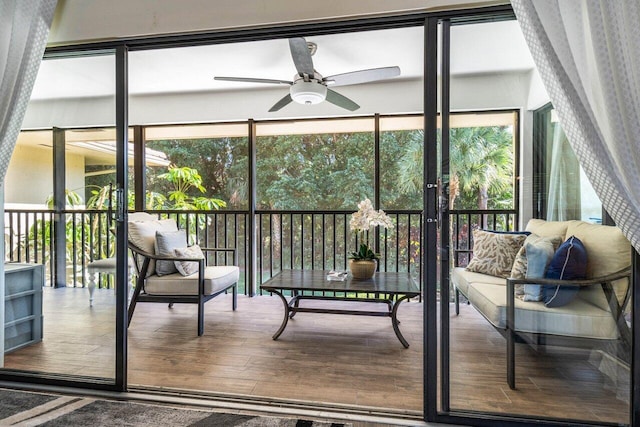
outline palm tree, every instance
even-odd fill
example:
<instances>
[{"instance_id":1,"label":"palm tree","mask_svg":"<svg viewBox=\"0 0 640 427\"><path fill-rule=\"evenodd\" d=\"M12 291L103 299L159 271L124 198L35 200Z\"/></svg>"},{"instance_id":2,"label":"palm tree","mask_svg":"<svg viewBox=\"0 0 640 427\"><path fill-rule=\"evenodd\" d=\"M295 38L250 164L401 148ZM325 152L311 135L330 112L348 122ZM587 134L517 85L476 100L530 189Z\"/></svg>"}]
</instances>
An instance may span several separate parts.
<instances>
[{"instance_id":1,"label":"palm tree","mask_svg":"<svg viewBox=\"0 0 640 427\"><path fill-rule=\"evenodd\" d=\"M490 200L493 208L506 204L511 204L513 180L513 137L507 127L493 126L495 127L454 128L450 130L451 199L451 206L455 206L456 198L463 204L462 208L471 208L470 204L475 199L475 208L483 210L489 209Z\"/></svg>"}]
</instances>

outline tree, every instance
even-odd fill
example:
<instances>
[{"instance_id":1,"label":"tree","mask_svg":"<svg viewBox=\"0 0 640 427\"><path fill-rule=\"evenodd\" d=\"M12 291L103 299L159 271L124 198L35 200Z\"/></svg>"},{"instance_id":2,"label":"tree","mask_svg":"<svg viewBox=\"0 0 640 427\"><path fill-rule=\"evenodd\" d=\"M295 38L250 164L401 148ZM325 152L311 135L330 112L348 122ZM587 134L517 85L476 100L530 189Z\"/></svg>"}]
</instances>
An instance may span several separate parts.
<instances>
[{"instance_id":1,"label":"tree","mask_svg":"<svg viewBox=\"0 0 640 427\"><path fill-rule=\"evenodd\" d=\"M356 132L352 133L339 133L267 136L259 137L257 143L257 190L259 207L272 209L310 210L353 209L360 200L373 195L374 161L374 149L373 134L369 132Z\"/></svg>"},{"instance_id":2,"label":"tree","mask_svg":"<svg viewBox=\"0 0 640 427\"><path fill-rule=\"evenodd\" d=\"M453 128L450 132L450 151L451 179L450 188L451 206L463 209L471 209L475 208L483 210L491 208L511 207L513 203L513 137L508 127L500 126L493 127Z\"/></svg>"},{"instance_id":3,"label":"tree","mask_svg":"<svg viewBox=\"0 0 640 427\"><path fill-rule=\"evenodd\" d=\"M244 137L221 137L217 138L156 140L145 143L150 148L164 152L172 165L186 165L198 171L201 177L201 186L206 190L202 193L205 197L226 200L231 207L239 209L248 208L248 139ZM158 194L166 194L173 190L172 184L159 177L167 171L160 167L146 167L147 189Z\"/></svg>"},{"instance_id":4,"label":"tree","mask_svg":"<svg viewBox=\"0 0 640 427\"><path fill-rule=\"evenodd\" d=\"M386 167L384 171L381 171L383 188L388 187L385 193L389 201L385 200L385 206L389 205L399 209L422 209L423 172L424 130L410 130L405 131L386 132L386 137L393 137L393 141L383 145L385 151L394 148L395 152L387 154L387 158L394 163L394 167ZM396 176L388 176L391 172Z\"/></svg>"}]
</instances>

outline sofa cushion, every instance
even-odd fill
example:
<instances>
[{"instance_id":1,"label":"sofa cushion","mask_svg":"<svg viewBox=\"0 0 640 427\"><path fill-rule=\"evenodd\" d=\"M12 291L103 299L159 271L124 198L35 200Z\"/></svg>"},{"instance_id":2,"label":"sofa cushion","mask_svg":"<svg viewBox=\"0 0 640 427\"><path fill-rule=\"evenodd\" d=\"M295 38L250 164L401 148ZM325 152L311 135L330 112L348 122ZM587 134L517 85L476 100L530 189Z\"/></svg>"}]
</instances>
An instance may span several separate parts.
<instances>
[{"instance_id":1,"label":"sofa cushion","mask_svg":"<svg viewBox=\"0 0 640 427\"><path fill-rule=\"evenodd\" d=\"M473 236L474 240L473 247L473 257L466 267L468 271L487 274L504 278L509 277L515 257L527 235L520 234L493 233L482 230L473 230Z\"/></svg>"},{"instance_id":2,"label":"sofa cushion","mask_svg":"<svg viewBox=\"0 0 640 427\"><path fill-rule=\"evenodd\" d=\"M530 219L525 229L539 236L547 237L554 236L562 236L563 242L567 237L567 231L569 224L574 221L548 221L540 219Z\"/></svg>"},{"instance_id":3,"label":"sofa cushion","mask_svg":"<svg viewBox=\"0 0 640 427\"><path fill-rule=\"evenodd\" d=\"M555 250L553 243L549 239L541 238L540 240L525 243L527 262L526 279L536 279L543 278L549 264L554 256ZM524 301L541 301L543 298L543 285L532 283L528 283L524 285Z\"/></svg>"},{"instance_id":4,"label":"sofa cushion","mask_svg":"<svg viewBox=\"0 0 640 427\"><path fill-rule=\"evenodd\" d=\"M179 273L162 276L153 275L147 278L145 284L145 292L152 295L198 295L198 272L189 276L183 276ZM209 266L205 268L204 277L204 290L205 294L209 295L228 288L239 280L239 268L236 266Z\"/></svg>"},{"instance_id":5,"label":"sofa cushion","mask_svg":"<svg viewBox=\"0 0 640 427\"><path fill-rule=\"evenodd\" d=\"M589 255L587 265L587 278L600 277L615 273L631 265L631 247L630 243L618 227L595 224L579 221L575 221L570 224L568 231L580 239L584 245ZM601 286L597 285L581 290L580 296L599 306L604 309L608 309L608 305ZM629 286L628 280L624 279L613 283L614 290L621 304Z\"/></svg>"},{"instance_id":6,"label":"sofa cushion","mask_svg":"<svg viewBox=\"0 0 640 427\"><path fill-rule=\"evenodd\" d=\"M171 219L167 219L163 220L139 221L128 221L128 238L130 242L143 251L153 254L155 253L155 243L156 231L175 231L178 229L175 220ZM155 274L155 263L152 259L150 263L147 276ZM143 265L138 265L139 270Z\"/></svg>"},{"instance_id":7,"label":"sofa cushion","mask_svg":"<svg viewBox=\"0 0 640 427\"><path fill-rule=\"evenodd\" d=\"M204 255L199 245L193 245L193 246L182 248L176 248L174 251L176 258L204 258ZM175 261L175 266L177 270L181 275L186 276L193 274L198 272L199 263L194 261Z\"/></svg>"},{"instance_id":8,"label":"sofa cushion","mask_svg":"<svg viewBox=\"0 0 640 427\"><path fill-rule=\"evenodd\" d=\"M506 280L502 278L485 274L467 271L464 267L455 267L451 273L451 280L455 287L466 296L468 292L469 283L488 283L497 285L506 286Z\"/></svg>"},{"instance_id":9,"label":"sofa cushion","mask_svg":"<svg viewBox=\"0 0 640 427\"><path fill-rule=\"evenodd\" d=\"M176 248L185 248L187 245L187 239L185 230L167 231L162 231L156 231L155 248L155 254L161 256L174 257ZM178 271L174 261L160 260L156 260L156 273L160 276L175 273Z\"/></svg>"},{"instance_id":10,"label":"sofa cushion","mask_svg":"<svg viewBox=\"0 0 640 427\"><path fill-rule=\"evenodd\" d=\"M586 278L587 262L587 252L581 240L574 236L570 236L558 249L553 256L551 261L545 274L545 278L565 280L580 280ZM543 290L545 304L549 307L559 307L568 303L576 296L581 287L574 286L544 285Z\"/></svg>"},{"instance_id":11,"label":"sofa cushion","mask_svg":"<svg viewBox=\"0 0 640 427\"><path fill-rule=\"evenodd\" d=\"M563 307L555 308L546 307L543 302L526 302L515 297L515 327L516 331L602 339L618 339L618 330L615 322L609 312L579 298L573 300ZM496 327L502 329L506 328L506 296L505 287L486 283L470 283L467 295L471 303Z\"/></svg>"}]
</instances>

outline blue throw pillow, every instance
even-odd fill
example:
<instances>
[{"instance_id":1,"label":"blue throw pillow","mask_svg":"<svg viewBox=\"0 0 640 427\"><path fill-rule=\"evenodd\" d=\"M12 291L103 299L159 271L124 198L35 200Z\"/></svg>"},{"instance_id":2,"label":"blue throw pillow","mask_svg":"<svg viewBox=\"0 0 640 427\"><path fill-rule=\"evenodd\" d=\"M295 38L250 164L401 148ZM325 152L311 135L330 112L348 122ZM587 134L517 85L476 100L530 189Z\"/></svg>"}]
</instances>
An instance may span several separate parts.
<instances>
[{"instance_id":1,"label":"blue throw pillow","mask_svg":"<svg viewBox=\"0 0 640 427\"><path fill-rule=\"evenodd\" d=\"M587 252L582 242L576 236L570 236L558 249L555 253L549 265L545 274L545 278L565 280L580 280L586 278L587 266ZM580 288L576 286L564 286L544 285L543 291L544 302L547 307L559 307L568 304L577 294Z\"/></svg>"},{"instance_id":2,"label":"blue throw pillow","mask_svg":"<svg viewBox=\"0 0 640 427\"><path fill-rule=\"evenodd\" d=\"M526 275L527 279L541 278L545 277L546 269L554 255L554 248L553 243L549 240L540 240L533 242L525 243L525 249L527 262ZM524 284L524 301L543 301L543 286L539 284Z\"/></svg>"}]
</instances>

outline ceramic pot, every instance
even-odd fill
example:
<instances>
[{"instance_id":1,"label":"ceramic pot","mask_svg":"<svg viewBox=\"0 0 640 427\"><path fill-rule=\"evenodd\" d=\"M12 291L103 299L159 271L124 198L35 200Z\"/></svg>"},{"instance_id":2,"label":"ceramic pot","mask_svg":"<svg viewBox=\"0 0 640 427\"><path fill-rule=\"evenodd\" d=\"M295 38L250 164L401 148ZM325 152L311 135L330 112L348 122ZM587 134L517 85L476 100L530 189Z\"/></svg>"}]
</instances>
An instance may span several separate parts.
<instances>
[{"instance_id":1,"label":"ceramic pot","mask_svg":"<svg viewBox=\"0 0 640 427\"><path fill-rule=\"evenodd\" d=\"M359 279L363 280L372 278L377 268L377 260L353 260L353 259L349 261L349 266L351 274L354 279Z\"/></svg>"}]
</instances>

